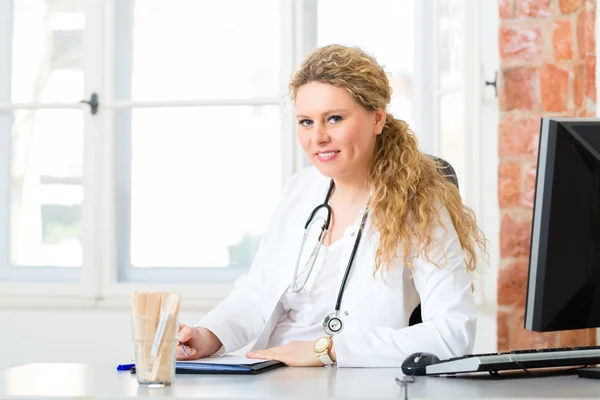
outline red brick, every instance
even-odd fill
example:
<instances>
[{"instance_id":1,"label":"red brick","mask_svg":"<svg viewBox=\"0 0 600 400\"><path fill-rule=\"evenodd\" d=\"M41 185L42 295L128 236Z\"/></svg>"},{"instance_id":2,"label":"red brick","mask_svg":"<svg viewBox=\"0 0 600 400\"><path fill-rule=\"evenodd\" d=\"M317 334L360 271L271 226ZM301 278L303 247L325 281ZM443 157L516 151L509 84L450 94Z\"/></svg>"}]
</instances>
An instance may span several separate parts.
<instances>
[{"instance_id":1,"label":"red brick","mask_svg":"<svg viewBox=\"0 0 600 400\"><path fill-rule=\"evenodd\" d=\"M510 312L499 309L497 313L497 342L498 352L503 352L508 350L510 346L509 339L510 325L509 327L511 314Z\"/></svg>"},{"instance_id":2,"label":"red brick","mask_svg":"<svg viewBox=\"0 0 600 400\"><path fill-rule=\"evenodd\" d=\"M578 109L575 115L577 117L595 117L597 113L589 111L585 109Z\"/></svg>"},{"instance_id":3,"label":"red brick","mask_svg":"<svg viewBox=\"0 0 600 400\"><path fill-rule=\"evenodd\" d=\"M517 3L517 17L549 18L551 17L553 13L550 4L550 0L519 0Z\"/></svg>"},{"instance_id":4,"label":"red brick","mask_svg":"<svg viewBox=\"0 0 600 400\"><path fill-rule=\"evenodd\" d=\"M587 338L586 342L591 344L592 345L597 345L597 338L596 329L585 329L585 331L587 334Z\"/></svg>"},{"instance_id":5,"label":"red brick","mask_svg":"<svg viewBox=\"0 0 600 400\"><path fill-rule=\"evenodd\" d=\"M592 345L596 344L595 329L582 329L580 330L571 330L563 331L559 332L559 340L558 347L572 347Z\"/></svg>"},{"instance_id":6,"label":"red brick","mask_svg":"<svg viewBox=\"0 0 600 400\"><path fill-rule=\"evenodd\" d=\"M596 55L595 48L595 12L586 11L584 14L585 38L585 55Z\"/></svg>"},{"instance_id":7,"label":"red brick","mask_svg":"<svg viewBox=\"0 0 600 400\"><path fill-rule=\"evenodd\" d=\"M587 56L585 59L585 87L586 97L590 99L595 103L596 101L596 79L595 75L596 71L595 72L596 66L596 56Z\"/></svg>"},{"instance_id":8,"label":"red brick","mask_svg":"<svg viewBox=\"0 0 600 400\"><path fill-rule=\"evenodd\" d=\"M507 214L506 214L501 218L500 235L500 257L526 257L529 255L530 245L531 217L525 221L517 221Z\"/></svg>"},{"instance_id":9,"label":"red brick","mask_svg":"<svg viewBox=\"0 0 600 400\"><path fill-rule=\"evenodd\" d=\"M574 76L573 83L574 87L573 92L573 103L576 108L580 108L583 104L584 98L585 83L584 66L583 64L579 64L574 67Z\"/></svg>"},{"instance_id":10,"label":"red brick","mask_svg":"<svg viewBox=\"0 0 600 400\"><path fill-rule=\"evenodd\" d=\"M527 257L529 253L531 225L531 209L534 203L537 153L539 144L539 117L545 112L567 116L594 116L596 107L595 10L597 0L499 0L500 20L521 18L501 25L499 32L499 48L502 69L499 75L499 109L504 112L511 111L500 121L498 151L501 162L499 166L499 204L502 210L500 232L500 259L511 258L510 262L498 272L498 302L500 306L497 314L498 352L512 349L586 345L595 345L595 330L588 330L541 333L524 330L523 324L524 302L527 280ZM506 212L509 207L517 210ZM520 177L516 177L516 171L520 171ZM532 17L538 20L525 20Z\"/></svg>"},{"instance_id":11,"label":"red brick","mask_svg":"<svg viewBox=\"0 0 600 400\"><path fill-rule=\"evenodd\" d=\"M521 178L521 171L519 163L501 163L499 167L499 206L503 208L518 206L520 196Z\"/></svg>"},{"instance_id":12,"label":"red brick","mask_svg":"<svg viewBox=\"0 0 600 400\"><path fill-rule=\"evenodd\" d=\"M500 28L499 35L499 42L500 56L502 60L507 61L528 62L541 60L541 57L543 49L542 36L539 28L519 27L511 27L507 28Z\"/></svg>"},{"instance_id":13,"label":"red brick","mask_svg":"<svg viewBox=\"0 0 600 400\"><path fill-rule=\"evenodd\" d=\"M524 329L524 308L518 308L511 314L510 329L510 350L548 348L557 347L558 341L558 333L554 332L540 333Z\"/></svg>"},{"instance_id":14,"label":"red brick","mask_svg":"<svg viewBox=\"0 0 600 400\"><path fill-rule=\"evenodd\" d=\"M585 31L586 27L585 22L585 10L578 13L576 21L576 36L578 56L581 59L583 59L585 55Z\"/></svg>"},{"instance_id":15,"label":"red brick","mask_svg":"<svg viewBox=\"0 0 600 400\"><path fill-rule=\"evenodd\" d=\"M543 109L547 112L562 112L567 110L569 75L568 71L559 68L551 64L547 64L542 67L540 78L541 96Z\"/></svg>"},{"instance_id":16,"label":"red brick","mask_svg":"<svg viewBox=\"0 0 600 400\"><path fill-rule=\"evenodd\" d=\"M560 11L564 14L571 13L580 9L582 5L582 0L559 0L559 7Z\"/></svg>"},{"instance_id":17,"label":"red brick","mask_svg":"<svg viewBox=\"0 0 600 400\"><path fill-rule=\"evenodd\" d=\"M523 179L524 183L523 188L522 202L522 206L529 209L533 209L534 204L535 190L536 179L537 171L537 164L533 165L529 165L524 168L524 175Z\"/></svg>"},{"instance_id":18,"label":"red brick","mask_svg":"<svg viewBox=\"0 0 600 400\"><path fill-rule=\"evenodd\" d=\"M525 304L528 276L528 261L515 261L506 267L499 270L498 283L498 306L510 305L519 308L523 308Z\"/></svg>"},{"instance_id":19,"label":"red brick","mask_svg":"<svg viewBox=\"0 0 600 400\"><path fill-rule=\"evenodd\" d=\"M597 333L596 329L586 329L587 337L587 343L589 343L593 345L597 345Z\"/></svg>"},{"instance_id":20,"label":"red brick","mask_svg":"<svg viewBox=\"0 0 600 400\"><path fill-rule=\"evenodd\" d=\"M514 8L514 0L499 0L499 15L501 19L510 19L515 17Z\"/></svg>"},{"instance_id":21,"label":"red brick","mask_svg":"<svg viewBox=\"0 0 600 400\"><path fill-rule=\"evenodd\" d=\"M578 13L576 23L576 34L577 46L580 58L584 58L584 56L593 55L595 54L595 12L583 10Z\"/></svg>"},{"instance_id":22,"label":"red brick","mask_svg":"<svg viewBox=\"0 0 600 400\"><path fill-rule=\"evenodd\" d=\"M517 118L510 115L502 120L499 125L499 156L520 156L535 157L537 154L537 146L531 149L531 142L534 137L539 137L540 121L540 117L533 117Z\"/></svg>"},{"instance_id":23,"label":"red brick","mask_svg":"<svg viewBox=\"0 0 600 400\"><path fill-rule=\"evenodd\" d=\"M559 60L570 59L573 57L573 51L572 49L573 43L571 21L569 20L556 20L554 23L553 38L554 58L557 62Z\"/></svg>"},{"instance_id":24,"label":"red brick","mask_svg":"<svg viewBox=\"0 0 600 400\"><path fill-rule=\"evenodd\" d=\"M527 154L529 154L531 158L537 160L538 153L539 147L539 133L540 135L539 128L532 137L527 147Z\"/></svg>"},{"instance_id":25,"label":"red brick","mask_svg":"<svg viewBox=\"0 0 600 400\"><path fill-rule=\"evenodd\" d=\"M532 110L538 108L539 102L538 90L539 74L535 68L527 67L518 67L516 68L508 68L503 70L500 85L499 102L501 110L508 111L515 109Z\"/></svg>"}]
</instances>

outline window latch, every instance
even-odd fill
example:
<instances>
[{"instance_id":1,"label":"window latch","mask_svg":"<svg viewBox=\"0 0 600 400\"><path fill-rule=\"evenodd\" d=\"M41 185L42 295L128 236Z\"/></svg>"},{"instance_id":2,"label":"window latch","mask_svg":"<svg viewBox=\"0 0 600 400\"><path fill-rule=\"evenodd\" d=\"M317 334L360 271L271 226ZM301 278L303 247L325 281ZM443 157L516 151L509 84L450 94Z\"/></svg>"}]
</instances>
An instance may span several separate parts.
<instances>
[{"instance_id":1,"label":"window latch","mask_svg":"<svg viewBox=\"0 0 600 400\"><path fill-rule=\"evenodd\" d=\"M497 78L498 80L498 71L495 71L495 77L493 81L485 81L485 86L493 86L493 87L495 91L495 97L498 97Z\"/></svg>"},{"instance_id":2,"label":"window latch","mask_svg":"<svg viewBox=\"0 0 600 400\"><path fill-rule=\"evenodd\" d=\"M98 94L96 93L92 93L90 100L81 100L80 103L88 104L90 107L90 111L92 115L96 115L98 111L99 105L98 98Z\"/></svg>"}]
</instances>

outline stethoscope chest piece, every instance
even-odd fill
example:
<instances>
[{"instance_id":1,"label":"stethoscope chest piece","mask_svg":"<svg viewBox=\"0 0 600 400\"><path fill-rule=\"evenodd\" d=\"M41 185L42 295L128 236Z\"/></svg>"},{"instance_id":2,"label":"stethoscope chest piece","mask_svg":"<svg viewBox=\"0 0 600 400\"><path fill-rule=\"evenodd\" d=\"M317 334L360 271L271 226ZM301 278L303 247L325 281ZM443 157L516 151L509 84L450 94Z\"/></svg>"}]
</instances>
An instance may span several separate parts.
<instances>
[{"instance_id":1,"label":"stethoscope chest piece","mask_svg":"<svg viewBox=\"0 0 600 400\"><path fill-rule=\"evenodd\" d=\"M332 336L337 334L343 330L343 324L341 320L337 315L337 312L326 315L323 325L324 330L327 334Z\"/></svg>"}]
</instances>

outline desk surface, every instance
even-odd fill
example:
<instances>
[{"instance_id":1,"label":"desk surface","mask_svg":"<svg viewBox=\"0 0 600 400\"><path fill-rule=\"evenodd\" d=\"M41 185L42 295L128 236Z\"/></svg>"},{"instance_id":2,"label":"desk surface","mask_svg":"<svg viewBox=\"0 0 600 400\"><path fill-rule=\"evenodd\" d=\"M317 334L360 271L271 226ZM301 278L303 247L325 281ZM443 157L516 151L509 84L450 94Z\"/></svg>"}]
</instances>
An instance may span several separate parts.
<instances>
[{"instance_id":1,"label":"desk surface","mask_svg":"<svg viewBox=\"0 0 600 400\"><path fill-rule=\"evenodd\" d=\"M29 364L0 371L0 399L80 398L93 399L124 399L134 396L141 398L167 397L181 399L241 399L245 398L276 399L354 399L403 398L403 393L394 378L402 375L399 369L309 368L281 368L255 376L199 375L177 375L175 385L167 388L153 389L138 385L135 377L128 372L117 372L114 365L58 364ZM488 399L571 399L600 398L600 380L581 379L574 375L555 377L535 377L504 379L465 378L417 377L415 382L409 385L409 400L438 398L461 399L481 398Z\"/></svg>"}]
</instances>

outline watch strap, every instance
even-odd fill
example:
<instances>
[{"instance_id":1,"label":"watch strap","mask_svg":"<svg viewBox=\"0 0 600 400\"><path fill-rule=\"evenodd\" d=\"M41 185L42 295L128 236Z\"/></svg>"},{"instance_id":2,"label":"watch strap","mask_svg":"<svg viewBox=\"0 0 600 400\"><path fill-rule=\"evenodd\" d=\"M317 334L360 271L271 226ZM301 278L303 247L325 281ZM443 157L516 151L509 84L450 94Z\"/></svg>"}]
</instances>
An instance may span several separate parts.
<instances>
[{"instance_id":1,"label":"watch strap","mask_svg":"<svg viewBox=\"0 0 600 400\"><path fill-rule=\"evenodd\" d=\"M335 363L330 357L328 354L329 353L325 353L317 356L318 358L323 364L328 365L330 366L335 364Z\"/></svg>"}]
</instances>

